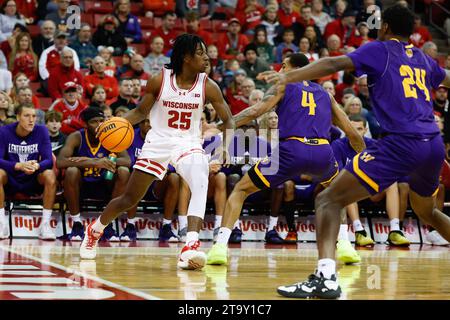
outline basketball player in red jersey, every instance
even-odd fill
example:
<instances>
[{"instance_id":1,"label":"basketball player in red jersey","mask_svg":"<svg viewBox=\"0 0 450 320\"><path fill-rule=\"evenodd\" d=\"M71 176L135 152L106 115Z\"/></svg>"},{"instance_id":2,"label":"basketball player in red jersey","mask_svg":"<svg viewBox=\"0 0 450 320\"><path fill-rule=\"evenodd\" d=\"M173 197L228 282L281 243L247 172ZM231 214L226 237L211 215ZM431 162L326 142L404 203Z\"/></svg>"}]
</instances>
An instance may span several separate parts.
<instances>
[{"instance_id":1,"label":"basketball player in red jersey","mask_svg":"<svg viewBox=\"0 0 450 320\"><path fill-rule=\"evenodd\" d=\"M206 254L198 250L200 245L199 234L205 212L208 183L208 162L202 146L201 131L201 118L205 101L208 100L216 110L227 129L234 129L235 125L228 107L217 84L204 73L208 63L206 46L200 37L189 34L183 34L177 38L174 44L170 64L166 65L158 76L154 77L148 82L145 94L139 106L123 116L134 125L149 117L153 128L148 132L140 155L135 164L134 169L124 193L110 202L98 219L87 227L86 235L80 248L80 257L86 259L95 259L97 242L106 226L119 215L136 205L146 193L153 180L164 178L169 162L188 184L192 193L188 210L188 228L186 243L179 257L178 266L183 269L201 269L206 263ZM223 150L227 150L229 137L224 133L225 146Z\"/></svg>"}]
</instances>

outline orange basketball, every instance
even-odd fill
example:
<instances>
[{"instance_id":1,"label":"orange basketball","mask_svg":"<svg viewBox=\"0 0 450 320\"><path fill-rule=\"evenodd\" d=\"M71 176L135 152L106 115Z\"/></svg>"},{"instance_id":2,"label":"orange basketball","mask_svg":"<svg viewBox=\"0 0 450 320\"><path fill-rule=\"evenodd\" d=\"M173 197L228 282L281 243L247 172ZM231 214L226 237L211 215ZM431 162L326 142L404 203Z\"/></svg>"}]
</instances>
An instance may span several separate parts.
<instances>
[{"instance_id":1,"label":"orange basketball","mask_svg":"<svg viewBox=\"0 0 450 320\"><path fill-rule=\"evenodd\" d=\"M102 146L106 149L111 152L118 153L128 149L132 143L134 138L134 131L133 127L129 121L123 118L117 117L113 117L101 124L98 130L99 134L99 139Z\"/></svg>"}]
</instances>

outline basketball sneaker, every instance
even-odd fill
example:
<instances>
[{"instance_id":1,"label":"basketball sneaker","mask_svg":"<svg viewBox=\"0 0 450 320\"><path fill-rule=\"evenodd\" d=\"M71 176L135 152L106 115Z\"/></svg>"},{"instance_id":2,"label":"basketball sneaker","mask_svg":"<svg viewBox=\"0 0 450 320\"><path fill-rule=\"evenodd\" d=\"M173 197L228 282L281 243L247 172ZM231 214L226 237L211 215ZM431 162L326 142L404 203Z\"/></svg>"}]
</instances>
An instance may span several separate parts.
<instances>
[{"instance_id":1,"label":"basketball sneaker","mask_svg":"<svg viewBox=\"0 0 450 320\"><path fill-rule=\"evenodd\" d=\"M370 246L374 244L374 240L369 236L367 234L366 230L361 230L363 231L356 231L355 234L355 241L356 245L361 246Z\"/></svg>"},{"instance_id":2,"label":"basketball sneaker","mask_svg":"<svg viewBox=\"0 0 450 320\"><path fill-rule=\"evenodd\" d=\"M52 227L51 229L51 227L49 222L47 222L42 224L40 230L39 235L39 239L44 240L54 240L57 239Z\"/></svg>"},{"instance_id":3,"label":"basketball sneaker","mask_svg":"<svg viewBox=\"0 0 450 320\"><path fill-rule=\"evenodd\" d=\"M184 243L186 242L187 231L187 227L186 227L182 228L182 229L178 231L178 234L179 242Z\"/></svg>"},{"instance_id":4,"label":"basketball sneaker","mask_svg":"<svg viewBox=\"0 0 450 320\"><path fill-rule=\"evenodd\" d=\"M432 244L433 245L441 246L445 246L449 244L449 242L442 237L438 232L437 230L433 230L426 235L426 240Z\"/></svg>"},{"instance_id":5,"label":"basketball sneaker","mask_svg":"<svg viewBox=\"0 0 450 320\"><path fill-rule=\"evenodd\" d=\"M127 223L126 227L123 233L120 235L119 240L123 242L132 242L136 241L137 237L136 229L135 225L131 223Z\"/></svg>"},{"instance_id":6,"label":"basketball sneaker","mask_svg":"<svg viewBox=\"0 0 450 320\"><path fill-rule=\"evenodd\" d=\"M337 245L337 252L336 250L337 260L338 260L346 264L357 263L361 262L361 258L357 252L354 248L349 240L344 240L340 239L342 240L338 240Z\"/></svg>"},{"instance_id":7,"label":"basketball sneaker","mask_svg":"<svg viewBox=\"0 0 450 320\"><path fill-rule=\"evenodd\" d=\"M74 222L73 225L72 230L68 237L68 240L73 241L82 241L84 237L84 228L81 222Z\"/></svg>"},{"instance_id":8,"label":"basketball sneaker","mask_svg":"<svg viewBox=\"0 0 450 320\"><path fill-rule=\"evenodd\" d=\"M335 299L340 297L342 291L338 283L335 274L329 279L325 278L321 272L319 276L315 274L311 274L306 281L293 284L294 285L282 286L278 287L277 292L284 297L310 299L310 298L331 299Z\"/></svg>"},{"instance_id":9,"label":"basketball sneaker","mask_svg":"<svg viewBox=\"0 0 450 320\"><path fill-rule=\"evenodd\" d=\"M235 227L232 231L229 239L229 243L241 243L242 241L242 232L239 228Z\"/></svg>"},{"instance_id":10,"label":"basketball sneaker","mask_svg":"<svg viewBox=\"0 0 450 320\"><path fill-rule=\"evenodd\" d=\"M215 243L211 248L207 254L207 264L210 265L226 265L227 263L227 253L228 249L227 245Z\"/></svg>"},{"instance_id":11,"label":"basketball sneaker","mask_svg":"<svg viewBox=\"0 0 450 320\"><path fill-rule=\"evenodd\" d=\"M177 264L179 268L187 270L193 270L200 269L204 267L206 262L206 254L203 252L198 250L201 244L199 240L193 241L183 247Z\"/></svg>"},{"instance_id":12,"label":"basketball sneaker","mask_svg":"<svg viewBox=\"0 0 450 320\"><path fill-rule=\"evenodd\" d=\"M276 232L275 228L271 230L267 232L266 231L265 238L266 243L273 244L283 244L284 242L283 238L281 238L277 231Z\"/></svg>"},{"instance_id":13,"label":"basketball sneaker","mask_svg":"<svg viewBox=\"0 0 450 320\"><path fill-rule=\"evenodd\" d=\"M179 238L174 234L172 229L171 224L164 224L160 230L159 233L159 241L164 242L178 242L179 240Z\"/></svg>"},{"instance_id":14,"label":"basketball sneaker","mask_svg":"<svg viewBox=\"0 0 450 320\"><path fill-rule=\"evenodd\" d=\"M285 243L296 243L298 240L298 236L296 231L289 231L284 240Z\"/></svg>"},{"instance_id":15,"label":"basketball sneaker","mask_svg":"<svg viewBox=\"0 0 450 320\"><path fill-rule=\"evenodd\" d=\"M8 226L7 221L0 221L0 240L5 239L9 237Z\"/></svg>"},{"instance_id":16,"label":"basketball sneaker","mask_svg":"<svg viewBox=\"0 0 450 320\"><path fill-rule=\"evenodd\" d=\"M410 241L405 237L402 231L398 230L393 230L395 231L390 231L387 241L391 246L408 246L410 245Z\"/></svg>"},{"instance_id":17,"label":"basketball sneaker","mask_svg":"<svg viewBox=\"0 0 450 320\"><path fill-rule=\"evenodd\" d=\"M104 228L103 234L100 240L101 241L106 241L115 242L119 241L119 238L117 236L116 232L113 227L111 222L110 225L109 223L105 229Z\"/></svg>"},{"instance_id":18,"label":"basketball sneaker","mask_svg":"<svg viewBox=\"0 0 450 320\"><path fill-rule=\"evenodd\" d=\"M96 255L96 250L98 242L101 237L103 233L104 232L99 232L95 231L92 227L94 223L95 222L91 222L88 226L86 232L86 234L81 244L80 249L80 257L83 259L95 259Z\"/></svg>"}]
</instances>

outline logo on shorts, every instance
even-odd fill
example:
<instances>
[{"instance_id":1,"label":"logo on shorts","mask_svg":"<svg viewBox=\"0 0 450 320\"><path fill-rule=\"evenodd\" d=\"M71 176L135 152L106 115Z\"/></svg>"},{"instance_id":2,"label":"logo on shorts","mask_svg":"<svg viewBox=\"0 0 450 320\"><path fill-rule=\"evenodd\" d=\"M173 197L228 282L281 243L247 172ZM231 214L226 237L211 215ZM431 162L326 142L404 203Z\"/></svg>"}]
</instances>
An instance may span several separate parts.
<instances>
[{"instance_id":1,"label":"logo on shorts","mask_svg":"<svg viewBox=\"0 0 450 320\"><path fill-rule=\"evenodd\" d=\"M364 154L360 156L360 159L365 162L367 163L368 162L375 159L376 158L366 152L364 152Z\"/></svg>"}]
</instances>

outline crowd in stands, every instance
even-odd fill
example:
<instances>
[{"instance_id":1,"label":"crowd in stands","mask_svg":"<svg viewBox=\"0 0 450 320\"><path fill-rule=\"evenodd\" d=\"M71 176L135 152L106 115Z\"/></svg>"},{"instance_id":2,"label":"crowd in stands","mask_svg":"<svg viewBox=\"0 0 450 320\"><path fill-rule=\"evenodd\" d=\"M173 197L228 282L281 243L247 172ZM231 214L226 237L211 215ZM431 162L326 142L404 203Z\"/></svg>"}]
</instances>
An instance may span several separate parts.
<instances>
[{"instance_id":1,"label":"crowd in stands","mask_svg":"<svg viewBox=\"0 0 450 320\"><path fill-rule=\"evenodd\" d=\"M260 101L269 84L256 78L263 71L281 69L286 58L297 52L303 53L312 62L324 57L344 55L376 39L376 30L370 28L368 21L372 14L368 8L372 5L383 6L377 0L219 0L215 1L151 0L138 1L122 0L111 1L67 0L0 0L0 168L0 239L7 236L4 200L18 192L28 194L43 193L43 225L40 236L44 239L55 239L49 220L57 190L63 190L74 225L68 240L81 240L84 234L80 216L79 198L99 195L98 190L106 191L100 196L106 200L123 190L146 133L152 126L147 120L136 127L135 142L130 150L119 155L116 166L108 158L109 152L102 147L95 135L95 128L103 121L113 116L121 116L138 105L148 80L159 73L170 60L172 45L177 36L186 32L196 34L204 39L210 59L209 77L219 84L233 115ZM268 154L276 138L270 129L277 129L276 113L270 112L236 134L235 141L245 141L245 147L232 152L235 165L226 169L212 159L210 165L210 187L208 198L214 204L216 216L215 225L218 231L227 195L249 166ZM380 136L380 128L372 109L366 77L357 78L350 72L340 72L317 80L337 101L356 125L363 124L364 137L376 139ZM296 201L313 198L315 186L305 176L276 188L256 194L250 201L271 200L272 209L266 241L274 243L297 240L293 218ZM147 197L164 203L164 221L160 236L162 240L177 241L188 221L185 215L189 191L186 185L172 169L165 179L153 186ZM428 28L417 14L415 30L409 41L438 61L444 67L450 70L450 54L440 58ZM450 118L448 90L442 86L432 95L435 114L448 150L450 150ZM207 104L204 111L203 128L205 148L221 139L215 125L220 120L211 105ZM124 234L119 237L109 225L103 237L107 240L132 240L136 238L134 227L136 208L128 212L128 224ZM285 212L290 231L286 239L281 239L274 229L279 212ZM239 138L248 130L270 132L248 142ZM175 236L170 225L178 208L180 234ZM237 222L230 241L239 242L242 235ZM74 18L70 5L81 7L81 20ZM116 171L114 180L105 181L103 174L108 169ZM337 129L330 133L330 141L342 139L342 133ZM408 1L398 1L408 6ZM267 148L260 146L263 140Z\"/></svg>"}]
</instances>

